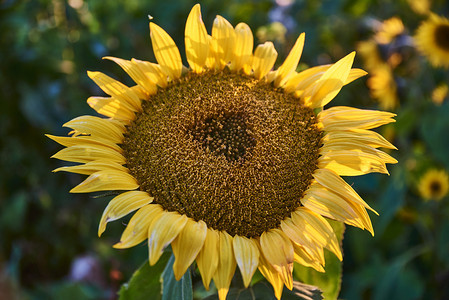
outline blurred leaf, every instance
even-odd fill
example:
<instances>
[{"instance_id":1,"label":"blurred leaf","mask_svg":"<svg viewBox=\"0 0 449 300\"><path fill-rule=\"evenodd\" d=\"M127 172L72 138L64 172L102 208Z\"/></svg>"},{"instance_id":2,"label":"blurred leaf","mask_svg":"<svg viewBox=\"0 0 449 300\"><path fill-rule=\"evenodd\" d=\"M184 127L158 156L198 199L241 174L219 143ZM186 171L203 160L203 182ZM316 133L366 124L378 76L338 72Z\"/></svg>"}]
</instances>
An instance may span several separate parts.
<instances>
[{"instance_id":1,"label":"blurred leaf","mask_svg":"<svg viewBox=\"0 0 449 300\"><path fill-rule=\"evenodd\" d=\"M300 281L317 287L323 291L323 297L326 299L337 299L341 288L342 266L342 262L332 253L326 250L325 251L325 273L321 273L311 268L296 264L294 267L294 276ZM344 223L328 220L335 232L340 243L341 244L345 227Z\"/></svg>"},{"instance_id":2,"label":"blurred leaf","mask_svg":"<svg viewBox=\"0 0 449 300\"><path fill-rule=\"evenodd\" d=\"M431 150L435 157L443 163L448 170L449 168L449 155L446 154L449 148L449 138L442 138L446 136L449 128L449 103L447 102L443 105L438 107L434 106L430 111L426 112L421 121L420 132L421 130L421 136L426 143L429 149Z\"/></svg>"},{"instance_id":3,"label":"blurred leaf","mask_svg":"<svg viewBox=\"0 0 449 300\"><path fill-rule=\"evenodd\" d=\"M172 254L162 274L162 299L165 300L177 299L182 300L192 300L193 298L192 282L190 270L189 268L178 282L175 278L173 270L173 266L175 258L173 254Z\"/></svg>"},{"instance_id":4,"label":"blurred leaf","mask_svg":"<svg viewBox=\"0 0 449 300\"><path fill-rule=\"evenodd\" d=\"M24 220L27 207L27 196L24 192L20 192L13 196L4 207L0 215L0 224L3 228L7 228L13 231L20 231L24 223Z\"/></svg>"},{"instance_id":5,"label":"blurred leaf","mask_svg":"<svg viewBox=\"0 0 449 300\"><path fill-rule=\"evenodd\" d=\"M119 292L119 299L122 300L161 299L161 293L162 289L161 282L161 276L168 261L170 256L167 252L163 254L159 260L154 266L150 266L148 261L144 262L140 268L136 271L134 273L128 283L123 284Z\"/></svg>"}]
</instances>

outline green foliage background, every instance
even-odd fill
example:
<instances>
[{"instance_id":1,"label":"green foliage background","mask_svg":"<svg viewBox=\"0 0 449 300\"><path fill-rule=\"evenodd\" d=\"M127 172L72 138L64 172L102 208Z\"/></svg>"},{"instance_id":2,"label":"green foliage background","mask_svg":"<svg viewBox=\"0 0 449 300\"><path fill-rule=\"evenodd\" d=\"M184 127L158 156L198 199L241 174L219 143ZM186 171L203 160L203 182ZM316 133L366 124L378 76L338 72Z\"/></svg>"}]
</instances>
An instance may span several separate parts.
<instances>
[{"instance_id":1,"label":"green foliage background","mask_svg":"<svg viewBox=\"0 0 449 300\"><path fill-rule=\"evenodd\" d=\"M147 252L145 245L125 250L116 250L111 247L119 238L127 220L114 222L100 240L96 234L99 218L111 195L100 196L69 194L69 190L83 179L78 175L50 172L63 164L50 158L60 148L44 136L45 132L63 136L68 132L60 125L77 116L94 113L85 102L90 95L101 95L100 91L86 75L87 70L102 71L128 84L132 82L114 63L100 59L107 56L155 61L149 37L148 14L171 35L183 53L185 20L195 1L163 0L93 1L73 0L45 0L23 1L5 0L0 2L0 299L114 299L122 283L126 282L146 258ZM384 130L399 150L391 153L400 163L389 167L391 176L373 174L347 180L381 216L371 215L375 231L374 237L365 231L347 227L344 239L344 257L341 299L449 299L449 199L424 202L417 192L417 182L427 169L434 167L449 170L449 105L447 99L440 107L431 101L431 92L439 82L448 82L448 70L432 68L416 51L412 45L399 49L404 61L395 74L400 106L393 111L399 115L394 126ZM301 61L310 66L334 62L356 48L358 42L369 39L374 34L370 24L396 16L402 19L408 34L412 35L418 25L425 17L414 12L407 0L318 0L314 1L296 0L284 12L284 21L293 20L294 24L275 44L279 54L278 63L282 61L300 33L306 31L306 44ZM253 30L280 37L271 24L270 16L279 8L273 0L241 0L221 1L201 0L203 18L209 33L215 15L220 14L232 23L247 22ZM371 98L364 78L346 86L332 104L378 109L378 103ZM71 265L83 258L95 267L87 280L78 281L70 275ZM435 13L448 16L449 6L444 0L435 0L430 7ZM363 62L358 55L354 66L364 68ZM256 44L264 36L255 34ZM200 298L202 294L198 292L193 297Z\"/></svg>"}]
</instances>

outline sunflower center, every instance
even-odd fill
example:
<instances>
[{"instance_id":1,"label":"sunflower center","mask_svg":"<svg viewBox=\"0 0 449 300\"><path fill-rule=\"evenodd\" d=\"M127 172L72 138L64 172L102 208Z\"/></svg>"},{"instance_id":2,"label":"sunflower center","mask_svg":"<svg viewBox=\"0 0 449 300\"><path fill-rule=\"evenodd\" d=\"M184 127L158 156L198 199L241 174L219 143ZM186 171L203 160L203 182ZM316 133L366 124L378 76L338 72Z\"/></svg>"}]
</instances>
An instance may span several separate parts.
<instances>
[{"instance_id":1,"label":"sunflower center","mask_svg":"<svg viewBox=\"0 0 449 300\"><path fill-rule=\"evenodd\" d=\"M300 201L311 182L313 173L316 169L322 134L313 111L291 95L285 93L268 84L243 75L223 71L219 72L209 72L199 75L190 73L143 102L142 110L128 127L123 144L124 154L129 170L139 183L140 189L149 193L164 209L184 214L197 221L202 220L211 228L224 230L233 236L257 237L267 230L279 227L280 223L301 205Z\"/></svg>"},{"instance_id":2,"label":"sunflower center","mask_svg":"<svg viewBox=\"0 0 449 300\"><path fill-rule=\"evenodd\" d=\"M214 155L224 155L228 162L244 160L247 152L251 151L255 144L255 139L248 133L245 116L237 113L231 114L222 113L215 117L207 118L204 122L197 121L191 129L189 133L193 136L193 139L201 143L204 150Z\"/></svg>"},{"instance_id":3,"label":"sunflower center","mask_svg":"<svg viewBox=\"0 0 449 300\"><path fill-rule=\"evenodd\" d=\"M432 195L435 196L439 196L441 192L442 188L441 183L437 181L432 181L430 184L430 190Z\"/></svg>"},{"instance_id":4,"label":"sunflower center","mask_svg":"<svg viewBox=\"0 0 449 300\"><path fill-rule=\"evenodd\" d=\"M435 30L435 40L436 42L439 47L444 49L447 51L449 51L449 25L443 24L445 25L439 25Z\"/></svg>"}]
</instances>

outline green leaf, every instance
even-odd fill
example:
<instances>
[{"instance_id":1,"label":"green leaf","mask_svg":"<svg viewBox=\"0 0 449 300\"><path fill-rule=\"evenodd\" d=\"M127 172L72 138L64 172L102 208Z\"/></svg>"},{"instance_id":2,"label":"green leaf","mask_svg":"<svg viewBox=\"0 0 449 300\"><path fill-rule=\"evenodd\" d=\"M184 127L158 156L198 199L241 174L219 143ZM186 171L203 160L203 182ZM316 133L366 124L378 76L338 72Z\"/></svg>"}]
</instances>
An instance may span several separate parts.
<instances>
[{"instance_id":1,"label":"green leaf","mask_svg":"<svg viewBox=\"0 0 449 300\"><path fill-rule=\"evenodd\" d=\"M337 299L341 287L342 263L334 254L326 250L325 251L325 273L318 272L311 268L300 265L295 263L294 270L294 276L301 282L317 287L322 290L324 299ZM343 223L330 220L328 220L335 232L341 244L345 227Z\"/></svg>"},{"instance_id":2,"label":"green leaf","mask_svg":"<svg viewBox=\"0 0 449 300\"><path fill-rule=\"evenodd\" d=\"M181 279L178 281L174 278L173 265L175 258L173 254L172 254L162 274L162 300L170 300L174 299L181 300L192 300L193 298L192 282L190 270L188 269Z\"/></svg>"},{"instance_id":3,"label":"green leaf","mask_svg":"<svg viewBox=\"0 0 449 300\"><path fill-rule=\"evenodd\" d=\"M123 285L122 286L119 292L119 300L128 300L153 299L157 300L162 298L162 288L160 280L161 276L168 261L170 257L170 253L164 253L159 260L154 266L150 266L148 260L136 271L134 273L129 282Z\"/></svg>"}]
</instances>

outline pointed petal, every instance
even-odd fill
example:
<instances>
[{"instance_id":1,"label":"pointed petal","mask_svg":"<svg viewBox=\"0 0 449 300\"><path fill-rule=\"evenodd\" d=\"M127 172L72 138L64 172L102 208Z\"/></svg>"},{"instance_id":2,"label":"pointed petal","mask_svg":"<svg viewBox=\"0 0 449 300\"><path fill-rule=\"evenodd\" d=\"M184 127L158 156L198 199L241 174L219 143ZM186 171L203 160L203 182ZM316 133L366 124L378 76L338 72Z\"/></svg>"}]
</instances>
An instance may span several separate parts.
<instances>
[{"instance_id":1,"label":"pointed petal","mask_svg":"<svg viewBox=\"0 0 449 300\"><path fill-rule=\"evenodd\" d=\"M315 182L308 190L305 196L300 200L303 206L320 215L363 229L368 229L373 235L371 222L364 207L354 203L348 202L337 194L327 189L323 186Z\"/></svg>"},{"instance_id":2,"label":"pointed petal","mask_svg":"<svg viewBox=\"0 0 449 300\"><path fill-rule=\"evenodd\" d=\"M99 137L110 141L116 143L121 143L123 139L123 134L125 131L125 126L116 121L108 120L93 116L81 116L71 120L63 125L63 127L67 127L73 129L82 134L88 134L94 137Z\"/></svg>"},{"instance_id":3,"label":"pointed petal","mask_svg":"<svg viewBox=\"0 0 449 300\"><path fill-rule=\"evenodd\" d=\"M120 82L100 72L92 72L88 71L87 73L90 78L107 94L116 99L131 106L136 111L141 109L141 101L137 96L132 90L132 89L126 86Z\"/></svg>"},{"instance_id":4,"label":"pointed petal","mask_svg":"<svg viewBox=\"0 0 449 300\"><path fill-rule=\"evenodd\" d=\"M148 235L149 261L150 265L154 265L158 260L162 254L164 249L175 239L182 230L186 224L188 219L185 215L181 215L175 212L165 212L151 224L149 228Z\"/></svg>"},{"instance_id":5,"label":"pointed petal","mask_svg":"<svg viewBox=\"0 0 449 300\"><path fill-rule=\"evenodd\" d=\"M354 151L348 151L343 150L339 151L332 151L326 153L318 159L318 164L319 168L326 168L333 171L339 175L344 176L356 176L368 174L374 172L385 174L389 174L384 162L379 156L369 153Z\"/></svg>"},{"instance_id":6,"label":"pointed petal","mask_svg":"<svg viewBox=\"0 0 449 300\"><path fill-rule=\"evenodd\" d=\"M205 222L201 221L197 222L192 219L188 218L187 222L184 227L179 234L173 241L171 245L175 258L173 269L176 280L180 280L188 268L193 262L202 248L203 248L207 233L207 226Z\"/></svg>"},{"instance_id":7,"label":"pointed petal","mask_svg":"<svg viewBox=\"0 0 449 300\"><path fill-rule=\"evenodd\" d=\"M130 192L125 192L115 197L110 201L108 205L104 211L100 221L98 232L99 237L105 231L107 223L121 218L130 213L152 202L153 198L148 195L148 193L141 191L128 191Z\"/></svg>"},{"instance_id":8,"label":"pointed petal","mask_svg":"<svg viewBox=\"0 0 449 300\"><path fill-rule=\"evenodd\" d=\"M98 171L105 170L115 170L123 172L130 172L127 168L115 162L106 160L104 159L93 161L84 164L72 166L61 167L52 171L57 172L62 171L86 175L90 175Z\"/></svg>"},{"instance_id":9,"label":"pointed petal","mask_svg":"<svg viewBox=\"0 0 449 300\"><path fill-rule=\"evenodd\" d=\"M162 71L173 80L180 78L182 71L182 62L180 54L178 49L172 38L160 27L154 23L150 22L150 33L154 54L159 64L162 67Z\"/></svg>"},{"instance_id":10,"label":"pointed petal","mask_svg":"<svg viewBox=\"0 0 449 300\"><path fill-rule=\"evenodd\" d=\"M192 9L189 15L186 23L185 32L185 43L187 60L192 71L196 73L201 73L204 69L209 52L209 40L207 32L204 24L202 20L201 15L200 4L196 4Z\"/></svg>"},{"instance_id":11,"label":"pointed petal","mask_svg":"<svg viewBox=\"0 0 449 300\"><path fill-rule=\"evenodd\" d=\"M397 150L398 149L378 133L370 130L362 129L354 129L352 130L333 130L328 132L323 138L323 142L328 144L334 142L351 141L377 148L383 147L384 148Z\"/></svg>"},{"instance_id":12,"label":"pointed petal","mask_svg":"<svg viewBox=\"0 0 449 300\"><path fill-rule=\"evenodd\" d=\"M56 136L46 134L47 137L66 147L74 146L78 145L82 146L83 145L87 145L107 147L117 152L121 153L124 151L118 145L108 140L96 137L97 138L93 138L89 136L66 137Z\"/></svg>"},{"instance_id":13,"label":"pointed petal","mask_svg":"<svg viewBox=\"0 0 449 300\"><path fill-rule=\"evenodd\" d=\"M225 300L227 295L232 278L235 272L236 267L236 263L233 250L233 238L227 233L222 230L219 234L219 257L217 269L213 277L214 282L217 289L220 300Z\"/></svg>"},{"instance_id":14,"label":"pointed petal","mask_svg":"<svg viewBox=\"0 0 449 300\"><path fill-rule=\"evenodd\" d=\"M275 296L277 300L280 300L281 298L284 284L281 275L273 267L267 260L264 256L265 255L260 255L259 260L259 266L258 268L261 273L273 287ZM259 245L259 251L262 252L262 250L260 244Z\"/></svg>"},{"instance_id":15,"label":"pointed petal","mask_svg":"<svg viewBox=\"0 0 449 300\"><path fill-rule=\"evenodd\" d=\"M127 122L134 120L135 116L134 110L129 107L126 103L122 102L115 98L111 97L89 97L87 101L88 105L97 112L102 115L112 118L116 120Z\"/></svg>"},{"instance_id":16,"label":"pointed petal","mask_svg":"<svg viewBox=\"0 0 449 300\"><path fill-rule=\"evenodd\" d=\"M131 175L127 173L119 171L111 170L103 170L94 173L77 186L73 188L70 192L73 193L84 193L100 191L113 190L133 190L139 187L139 186L135 178Z\"/></svg>"},{"instance_id":17,"label":"pointed petal","mask_svg":"<svg viewBox=\"0 0 449 300\"><path fill-rule=\"evenodd\" d=\"M293 270L294 253L292 245L289 238L279 229L273 229L263 233L260 237L260 243L263 255L267 260L280 275L283 281L287 288L291 290L293 286L292 270Z\"/></svg>"},{"instance_id":18,"label":"pointed petal","mask_svg":"<svg viewBox=\"0 0 449 300\"><path fill-rule=\"evenodd\" d=\"M126 163L126 161L122 154L108 147L97 145L91 144L93 145L81 145L71 146L63 149L59 151L50 158L56 158L56 159L74 162L85 163L92 161L99 160L103 160L110 161L118 163L122 165Z\"/></svg>"},{"instance_id":19,"label":"pointed petal","mask_svg":"<svg viewBox=\"0 0 449 300\"><path fill-rule=\"evenodd\" d=\"M234 253L237 264L240 269L245 287L248 287L255 272L258 266L259 262L259 252L256 241L242 236L235 235L233 241L233 245Z\"/></svg>"},{"instance_id":20,"label":"pointed petal","mask_svg":"<svg viewBox=\"0 0 449 300\"><path fill-rule=\"evenodd\" d=\"M348 201L352 201L354 203L361 205L377 214L379 214L375 210L370 207L357 193L349 184L344 181L341 177L331 170L325 169L317 169L313 175L314 179L319 183L329 189L338 194L344 198Z\"/></svg>"},{"instance_id":21,"label":"pointed petal","mask_svg":"<svg viewBox=\"0 0 449 300\"><path fill-rule=\"evenodd\" d=\"M167 76L163 73L162 68L160 65L148 62L149 61L143 61L132 58L131 61L135 66L137 66L147 79L148 80L153 83L160 87L164 88L167 87L168 82L167 81Z\"/></svg>"},{"instance_id":22,"label":"pointed petal","mask_svg":"<svg viewBox=\"0 0 449 300\"><path fill-rule=\"evenodd\" d=\"M310 96L309 102L311 107L314 108L322 107L329 103L339 92L347 79L352 66L355 55L355 52L352 52L345 57L340 60L329 68L314 85L314 87L310 95L307 95L307 92L302 96L306 98Z\"/></svg>"},{"instance_id":23,"label":"pointed petal","mask_svg":"<svg viewBox=\"0 0 449 300\"><path fill-rule=\"evenodd\" d=\"M321 272L325 272L325 271L322 265L307 252L305 248L298 244L293 242L292 244L294 249L294 260L298 263L307 267L311 267L315 269L316 271Z\"/></svg>"},{"instance_id":24,"label":"pointed petal","mask_svg":"<svg viewBox=\"0 0 449 300\"><path fill-rule=\"evenodd\" d=\"M350 107L341 106L337 106L321 111L318 115L319 118L324 127L324 130L328 132L335 130L370 129L396 121L392 118L397 114L382 111L358 109Z\"/></svg>"},{"instance_id":25,"label":"pointed petal","mask_svg":"<svg viewBox=\"0 0 449 300\"><path fill-rule=\"evenodd\" d=\"M303 231L306 237L317 244L328 249L334 253L338 257L340 261L343 259L342 256L341 251L338 240L332 228L325 218L318 214L313 212L305 207L301 207L292 214L292 219L295 224L299 229Z\"/></svg>"},{"instance_id":26,"label":"pointed petal","mask_svg":"<svg viewBox=\"0 0 449 300\"><path fill-rule=\"evenodd\" d=\"M120 242L112 247L120 249L129 248L134 246L142 242L148 238L148 231L149 227L153 221L161 216L164 212L161 206L157 204L149 204L139 209L133 216L130 220L126 228L121 237Z\"/></svg>"},{"instance_id":27,"label":"pointed petal","mask_svg":"<svg viewBox=\"0 0 449 300\"><path fill-rule=\"evenodd\" d=\"M359 78L364 76L368 74L367 72L361 69L356 68L352 68L345 82L344 81L344 85L346 85Z\"/></svg>"},{"instance_id":28,"label":"pointed petal","mask_svg":"<svg viewBox=\"0 0 449 300\"><path fill-rule=\"evenodd\" d=\"M236 34L232 25L225 19L221 16L217 15L214 21L212 29L211 50L210 56L212 54L215 58L215 65L211 66L218 69L222 69L230 62L234 60L234 50L235 44Z\"/></svg>"},{"instance_id":29,"label":"pointed petal","mask_svg":"<svg viewBox=\"0 0 449 300\"><path fill-rule=\"evenodd\" d=\"M386 153L380 150L374 148L366 144L351 140L343 140L341 141L333 140L326 143L320 148L320 153L324 156L333 152L338 151L346 151L351 153L354 152L362 152L366 154L370 154L378 157L381 162L394 164L398 161Z\"/></svg>"},{"instance_id":30,"label":"pointed petal","mask_svg":"<svg viewBox=\"0 0 449 300\"><path fill-rule=\"evenodd\" d=\"M281 87L285 85L285 84L294 73L297 67L303 50L305 37L305 33L302 33L298 38L295 43L289 54L284 62L278 69L276 72L276 78L274 83L276 87Z\"/></svg>"},{"instance_id":31,"label":"pointed petal","mask_svg":"<svg viewBox=\"0 0 449 300\"><path fill-rule=\"evenodd\" d=\"M251 64L254 41L252 32L250 28L247 24L243 23L239 23L235 28L236 38L235 42L234 55L234 61L231 65L231 69L238 71L243 69L244 73L248 75L251 73Z\"/></svg>"},{"instance_id":32,"label":"pointed petal","mask_svg":"<svg viewBox=\"0 0 449 300\"><path fill-rule=\"evenodd\" d=\"M273 67L277 57L277 53L272 42L265 42L265 43L256 47L252 62L252 68L254 71L254 75L256 79L262 79Z\"/></svg>"},{"instance_id":33,"label":"pointed petal","mask_svg":"<svg viewBox=\"0 0 449 300\"><path fill-rule=\"evenodd\" d=\"M325 71L329 69L331 65L321 65L323 66L318 66L306 69L289 77L289 78L284 87L284 89L287 93L291 93L295 91L303 91L312 84L316 81L323 75Z\"/></svg>"},{"instance_id":34,"label":"pointed petal","mask_svg":"<svg viewBox=\"0 0 449 300\"><path fill-rule=\"evenodd\" d=\"M118 58L114 57L104 57L104 59L112 60L120 66L134 81L137 84L144 90L147 95L152 95L156 93L157 87L155 83L147 78L147 77L137 65L131 61Z\"/></svg>"},{"instance_id":35,"label":"pointed petal","mask_svg":"<svg viewBox=\"0 0 449 300\"><path fill-rule=\"evenodd\" d=\"M219 236L218 232L212 229L207 229L207 233L205 241L203 247L199 253L196 259L197 264L202 277L203 284L207 291L209 289L209 285L212 278L216 270L218 265L219 253Z\"/></svg>"}]
</instances>

